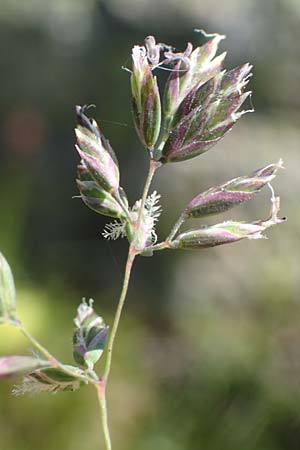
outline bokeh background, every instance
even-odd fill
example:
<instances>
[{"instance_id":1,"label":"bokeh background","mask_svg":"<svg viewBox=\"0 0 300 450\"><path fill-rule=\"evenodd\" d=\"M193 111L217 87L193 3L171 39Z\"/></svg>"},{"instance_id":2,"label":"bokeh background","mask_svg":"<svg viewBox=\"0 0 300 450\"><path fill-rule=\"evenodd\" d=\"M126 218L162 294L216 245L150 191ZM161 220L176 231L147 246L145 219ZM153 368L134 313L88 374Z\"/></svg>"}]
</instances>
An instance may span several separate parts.
<instances>
[{"instance_id":1,"label":"bokeh background","mask_svg":"<svg viewBox=\"0 0 300 450\"><path fill-rule=\"evenodd\" d=\"M141 147L132 126L129 102L129 74L120 69L129 62L131 46L153 33L158 39L184 50L187 40L199 44L201 37L192 31L196 27L228 35L220 49L228 49L227 68L249 61L254 64L254 76L251 82L256 113L243 117L228 136L208 153L191 161L164 167L158 174L153 185L162 195L163 213L158 229L160 236L164 237L188 200L202 190L282 158L287 169L279 173L274 185L282 200L282 214L290 218L286 224L269 231L269 240L249 241L199 252L164 252L139 260L135 267L124 316L117 342L109 393L110 419L115 450L295 450L300 448L300 382L299 227L300 57L300 4L298 0L200 0L84 0L26 0L1 0L0 17L0 212L0 246L14 270L18 292L18 305L21 317L32 333L61 359L71 362L72 319L82 297L94 297L97 311L110 323L120 289L127 246L126 241L108 242L100 237L106 219L94 214L73 196L77 194L74 180L78 159L74 151L74 104L97 104L94 113L118 155L122 172L122 182L132 202L140 196L147 165L147 156ZM12 380L0 385L0 448L4 450L84 450L102 449L97 406L92 390L85 388L74 394L46 395L15 398L11 396ZM268 215L270 194L267 189L256 199L220 218L255 220ZM30 345L15 331L3 326L0 331L0 354L30 352Z\"/></svg>"}]
</instances>

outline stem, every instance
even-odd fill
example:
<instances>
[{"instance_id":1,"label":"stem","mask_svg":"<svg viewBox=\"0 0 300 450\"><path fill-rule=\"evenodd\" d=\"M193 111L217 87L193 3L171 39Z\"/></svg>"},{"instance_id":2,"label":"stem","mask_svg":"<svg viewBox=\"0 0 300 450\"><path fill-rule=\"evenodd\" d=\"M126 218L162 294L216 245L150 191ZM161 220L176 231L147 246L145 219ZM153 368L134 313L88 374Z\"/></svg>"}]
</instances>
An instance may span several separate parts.
<instances>
[{"instance_id":1,"label":"stem","mask_svg":"<svg viewBox=\"0 0 300 450\"><path fill-rule=\"evenodd\" d=\"M187 218L188 217L186 212L184 210L172 228L169 235L168 236L163 242L147 247L147 250L150 252L163 250L171 248L170 244L175 235Z\"/></svg>"},{"instance_id":2,"label":"stem","mask_svg":"<svg viewBox=\"0 0 300 450\"><path fill-rule=\"evenodd\" d=\"M178 219L171 230L171 231L167 238L166 237L166 242L168 242L172 240L181 226L185 221L187 218L187 214L184 210L181 215L180 215Z\"/></svg>"},{"instance_id":3,"label":"stem","mask_svg":"<svg viewBox=\"0 0 300 450\"><path fill-rule=\"evenodd\" d=\"M108 425L107 410L105 391L105 387L102 388L102 386L98 384L99 385L95 385L96 390L101 413L101 420L106 450L111 450L112 448L110 433Z\"/></svg>"},{"instance_id":4,"label":"stem","mask_svg":"<svg viewBox=\"0 0 300 450\"><path fill-rule=\"evenodd\" d=\"M21 332L36 348L40 353L44 355L54 368L56 368L60 366L60 364L58 360L44 347L27 331L21 322L19 322L16 326Z\"/></svg>"},{"instance_id":5,"label":"stem","mask_svg":"<svg viewBox=\"0 0 300 450\"><path fill-rule=\"evenodd\" d=\"M133 264L136 256L139 252L134 247L134 240L129 248L125 271L123 284L118 304L108 342L104 373L100 383L95 385L97 392L101 415L101 420L104 437L105 440L106 450L111 450L112 448L108 422L106 399L106 388L111 369L114 344L120 321L127 293ZM153 176L160 163L151 160L142 196L135 232L138 233L141 223L146 200Z\"/></svg>"},{"instance_id":6,"label":"stem","mask_svg":"<svg viewBox=\"0 0 300 450\"><path fill-rule=\"evenodd\" d=\"M137 224L137 230L139 230L141 224L142 216L145 205L146 200L151 183L156 170L156 169L162 164L158 162L153 160L150 160L150 164L149 169L144 188L141 200L141 202L138 219Z\"/></svg>"},{"instance_id":7,"label":"stem","mask_svg":"<svg viewBox=\"0 0 300 450\"><path fill-rule=\"evenodd\" d=\"M109 339L107 349L107 356L105 366L103 379L106 382L109 376L111 367L113 347L121 316L122 311L126 297L128 289L129 281L133 263L136 256L137 252L131 245L129 249L127 261L125 271L123 284L121 293L118 305ZM136 231L139 230L142 218L142 214L152 179L156 170L160 164L151 159L148 173L143 192L141 202L137 224L137 228Z\"/></svg>"},{"instance_id":8,"label":"stem","mask_svg":"<svg viewBox=\"0 0 300 450\"><path fill-rule=\"evenodd\" d=\"M151 252L163 250L171 248L170 245L171 244L167 241L163 241L163 242L156 244L152 246L147 247L147 251Z\"/></svg>"},{"instance_id":9,"label":"stem","mask_svg":"<svg viewBox=\"0 0 300 450\"><path fill-rule=\"evenodd\" d=\"M67 374L71 376L76 377L84 381L85 383L90 382L94 384L99 381L94 379L89 374L82 375L69 369L56 358L44 347L28 332L22 323L20 321L14 322L14 326L16 326L20 331L34 346L49 362L53 368L59 368Z\"/></svg>"},{"instance_id":10,"label":"stem","mask_svg":"<svg viewBox=\"0 0 300 450\"><path fill-rule=\"evenodd\" d=\"M115 192L112 193L113 198L118 202L121 207L123 211L126 216L127 219L131 224L132 222L130 215L128 211L128 209L119 193L115 191Z\"/></svg>"},{"instance_id":11,"label":"stem","mask_svg":"<svg viewBox=\"0 0 300 450\"><path fill-rule=\"evenodd\" d=\"M132 267L136 254L134 250L130 247L127 260L125 271L123 284L121 293L118 305L114 319L113 325L111 330L107 348L107 354L103 378L105 382L107 381L111 370L112 355L114 344L115 339L117 332L120 320L122 311L126 297L128 289L129 281Z\"/></svg>"},{"instance_id":12,"label":"stem","mask_svg":"<svg viewBox=\"0 0 300 450\"><path fill-rule=\"evenodd\" d=\"M106 450L112 450L108 421L106 399L106 391L107 381L111 370L112 358L114 343L120 321L122 311L125 301L128 289L131 272L136 253L130 246L127 261L125 271L123 284L120 297L113 324L108 343L106 360L105 365L103 378L101 379L101 383L95 384L96 389L100 408L102 426L106 448Z\"/></svg>"}]
</instances>

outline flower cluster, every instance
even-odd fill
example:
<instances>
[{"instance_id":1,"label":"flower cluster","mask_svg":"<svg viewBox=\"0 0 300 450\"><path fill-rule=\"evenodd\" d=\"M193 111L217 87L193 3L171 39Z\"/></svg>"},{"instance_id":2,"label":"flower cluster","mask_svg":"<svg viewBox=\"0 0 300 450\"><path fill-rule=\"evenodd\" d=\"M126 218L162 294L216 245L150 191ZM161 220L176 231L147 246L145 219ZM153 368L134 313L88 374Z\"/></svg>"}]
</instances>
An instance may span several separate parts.
<instances>
[{"instance_id":1,"label":"flower cluster","mask_svg":"<svg viewBox=\"0 0 300 450\"><path fill-rule=\"evenodd\" d=\"M148 152L153 171L167 163L184 161L195 157L209 150L229 132L240 117L254 110L241 108L252 92L245 90L250 78L252 66L247 63L228 71L221 69L226 53L217 56L218 46L225 36L218 34L208 35L200 30L208 40L203 45L195 48L189 42L183 52L178 52L169 45L157 43L153 36L146 37L144 45L135 45L132 50L132 69L127 69L131 74L131 100L134 125L139 139ZM148 255L154 250L169 248L203 248L233 242L246 238L251 239L261 237L265 229L284 220L278 218L279 200L272 194L272 213L269 219L248 224L232 221L221 223L209 227L205 226L183 233L176 237L178 230L187 219L198 218L220 213L249 200L274 178L278 169L282 167L282 161L269 165L246 176L239 177L197 195L188 205L168 237L163 243L156 245L157 236L154 227L160 213L159 205L149 209L152 197L157 202L159 198L154 192L150 197L136 201L130 208L125 191L119 185L119 169L116 157L108 141L103 135L95 120L86 115L87 107L76 107L78 123L76 130L77 142L76 147L81 158L78 168L78 186L83 202L96 212L115 218L114 222L107 224L102 234L105 238L114 239L125 236L138 253ZM153 73L158 69L168 70L169 74L162 97L159 91L157 78Z\"/></svg>"}]
</instances>

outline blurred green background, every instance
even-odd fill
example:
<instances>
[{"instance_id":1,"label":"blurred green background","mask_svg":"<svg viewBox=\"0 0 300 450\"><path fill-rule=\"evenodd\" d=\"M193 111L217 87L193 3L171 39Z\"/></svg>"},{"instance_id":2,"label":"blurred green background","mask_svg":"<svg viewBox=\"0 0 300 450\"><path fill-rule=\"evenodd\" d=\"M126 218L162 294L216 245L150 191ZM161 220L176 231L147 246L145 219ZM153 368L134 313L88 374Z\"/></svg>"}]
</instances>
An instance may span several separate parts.
<instances>
[{"instance_id":1,"label":"blurred green background","mask_svg":"<svg viewBox=\"0 0 300 450\"><path fill-rule=\"evenodd\" d=\"M122 171L122 182L132 202L140 196L147 165L147 156L141 148L131 123L129 100L129 75L120 68L128 62L132 45L150 34L183 50L188 40L198 44L200 37L191 31L196 27L228 35L220 50L228 50L226 69L248 61L254 64L254 76L250 84L256 113L242 118L231 133L216 147L197 159L164 167L158 174L153 185L162 195L163 213L158 229L160 236L164 237L187 201L201 190L283 158L286 170L279 173L274 185L282 200L282 214L289 217L288 223L269 231L269 240L249 241L199 252L165 252L139 260L135 267L127 305L117 342L109 393L110 419L115 450L295 450L300 448L300 396L299 213L298 200L299 191L300 93L300 4L298 0L201 0L106 0L51 0L1 0L0 17L1 91L0 114L0 247L13 267L17 284L20 315L32 333L59 358L71 362L72 319L82 297L94 297L97 311L110 323L120 289L127 244L123 241L111 243L100 238L105 219L94 214L73 196L77 194L74 181L78 159L74 151L74 105L88 103L98 105L94 113L117 153ZM0 450L84 450L102 449L97 406L92 390L85 388L74 394L46 395L15 398L11 396L12 380L0 385ZM253 201L220 218L255 220L268 215L270 194L267 190ZM30 352L30 345L14 330L2 326L0 330L0 354Z\"/></svg>"}]
</instances>

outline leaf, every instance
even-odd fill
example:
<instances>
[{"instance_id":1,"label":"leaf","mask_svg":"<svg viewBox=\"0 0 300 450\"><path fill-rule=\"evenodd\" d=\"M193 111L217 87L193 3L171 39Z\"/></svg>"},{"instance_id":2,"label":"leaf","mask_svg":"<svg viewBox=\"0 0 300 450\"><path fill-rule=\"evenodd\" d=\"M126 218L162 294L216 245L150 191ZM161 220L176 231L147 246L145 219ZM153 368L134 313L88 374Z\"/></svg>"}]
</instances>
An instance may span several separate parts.
<instances>
[{"instance_id":1,"label":"leaf","mask_svg":"<svg viewBox=\"0 0 300 450\"><path fill-rule=\"evenodd\" d=\"M16 311L15 288L14 281L12 272L10 266L5 258L1 252L0 254L0 323L16 319Z\"/></svg>"}]
</instances>

